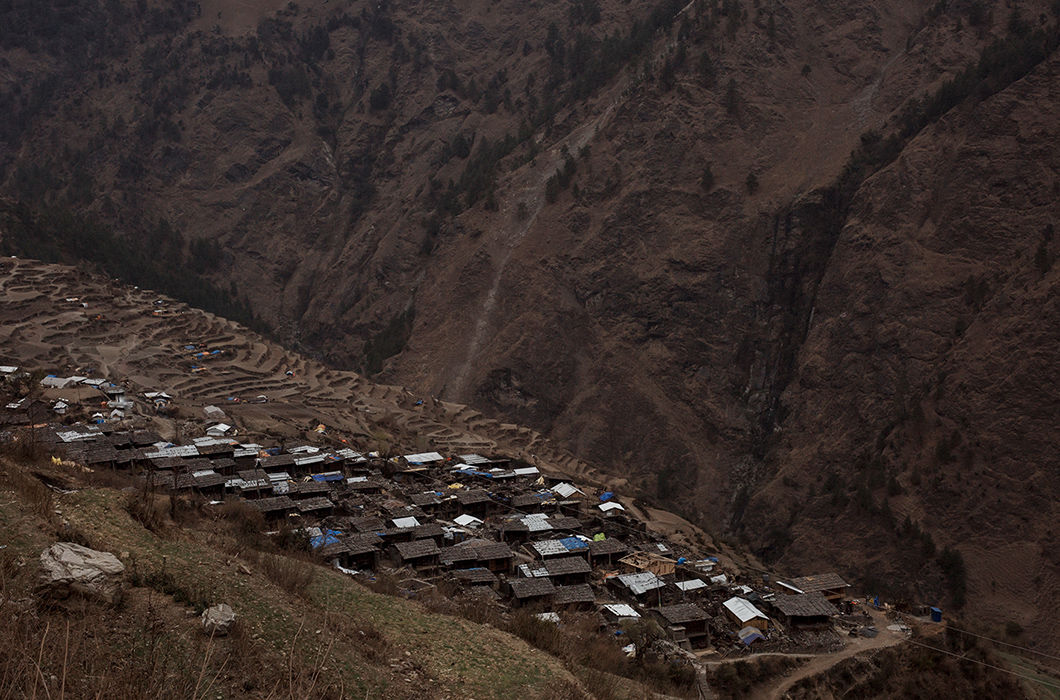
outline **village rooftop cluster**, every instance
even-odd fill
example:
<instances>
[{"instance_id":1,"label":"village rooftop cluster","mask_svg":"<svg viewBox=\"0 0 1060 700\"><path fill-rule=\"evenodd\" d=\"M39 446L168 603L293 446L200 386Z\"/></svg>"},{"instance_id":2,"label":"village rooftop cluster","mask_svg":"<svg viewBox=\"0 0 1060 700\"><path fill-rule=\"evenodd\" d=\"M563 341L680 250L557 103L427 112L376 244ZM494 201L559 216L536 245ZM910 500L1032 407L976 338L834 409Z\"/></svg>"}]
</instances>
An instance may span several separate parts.
<instances>
[{"instance_id":1,"label":"village rooftop cluster","mask_svg":"<svg viewBox=\"0 0 1060 700\"><path fill-rule=\"evenodd\" d=\"M304 534L320 559L349 574L371 578L384 571L397 577L405 595L417 596L445 581L504 609L524 608L551 622L572 611L597 614L602 631L621 637L628 626L646 618L656 621L673 643L686 649L788 648L839 641L831 629L841 610L850 613L849 585L836 573L777 580L762 575L744 576L731 565L723 566L714 552L696 551L674 544L648 529L630 502L611 490L587 487L506 456L425 452L388 457L332 445L288 444L282 447L237 441L222 409L205 406L205 435L175 445L151 430L131 429L126 420L99 416L65 425L36 422L28 402L7 404L3 418L6 425L32 425L32 438L46 444L50 451L94 469L126 470L144 480L144 487L202 499L208 507L238 500L260 511L273 531L285 528ZM126 411L133 403L116 383L79 377L46 377L42 383L50 391L94 390L103 402L123 402L114 409ZM145 392L139 400L148 410L164 408L172 398L163 392Z\"/></svg>"}]
</instances>

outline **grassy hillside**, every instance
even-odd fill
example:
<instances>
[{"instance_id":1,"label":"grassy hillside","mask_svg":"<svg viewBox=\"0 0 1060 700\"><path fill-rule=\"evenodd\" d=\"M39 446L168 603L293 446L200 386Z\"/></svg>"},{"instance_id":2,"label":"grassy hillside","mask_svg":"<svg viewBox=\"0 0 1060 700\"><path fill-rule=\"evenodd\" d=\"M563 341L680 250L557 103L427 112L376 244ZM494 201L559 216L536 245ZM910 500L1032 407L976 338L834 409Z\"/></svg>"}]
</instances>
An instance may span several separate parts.
<instances>
[{"instance_id":1,"label":"grassy hillside","mask_svg":"<svg viewBox=\"0 0 1060 700\"><path fill-rule=\"evenodd\" d=\"M29 469L5 458L0 464L0 523L5 547L0 552L0 613L11 623L0 643L0 696L153 697L509 697L583 697L585 692L559 661L494 628L429 612L416 603L370 591L331 569L250 548L236 518L216 520L146 502L140 496L103 486L101 475L52 466ZM42 607L33 597L40 551L59 539L117 553L125 563L129 587L122 603L114 608L83 600L68 609ZM216 602L228 602L240 616L234 634L210 641L200 630L198 611ZM66 494L44 486L39 477L68 486L85 486Z\"/></svg>"}]
</instances>

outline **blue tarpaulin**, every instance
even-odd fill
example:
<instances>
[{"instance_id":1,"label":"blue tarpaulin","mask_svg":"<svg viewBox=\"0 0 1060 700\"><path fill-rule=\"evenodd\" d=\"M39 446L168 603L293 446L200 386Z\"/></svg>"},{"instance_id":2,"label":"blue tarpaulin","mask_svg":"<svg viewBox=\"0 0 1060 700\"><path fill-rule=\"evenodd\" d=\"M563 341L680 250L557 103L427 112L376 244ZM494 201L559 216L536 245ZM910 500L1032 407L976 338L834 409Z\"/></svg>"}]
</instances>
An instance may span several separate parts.
<instances>
[{"instance_id":1,"label":"blue tarpaulin","mask_svg":"<svg viewBox=\"0 0 1060 700\"><path fill-rule=\"evenodd\" d=\"M325 474L314 474L310 476L314 481L323 482L341 481L345 478L342 473L329 473Z\"/></svg>"},{"instance_id":2,"label":"blue tarpaulin","mask_svg":"<svg viewBox=\"0 0 1060 700\"><path fill-rule=\"evenodd\" d=\"M614 497L613 492L607 491L600 495L598 499L602 502L605 502L609 500Z\"/></svg>"},{"instance_id":3,"label":"blue tarpaulin","mask_svg":"<svg viewBox=\"0 0 1060 700\"><path fill-rule=\"evenodd\" d=\"M321 536L311 538L311 546L315 549L327 545L334 544L339 542L337 536L342 535L342 532L325 528Z\"/></svg>"},{"instance_id":4,"label":"blue tarpaulin","mask_svg":"<svg viewBox=\"0 0 1060 700\"><path fill-rule=\"evenodd\" d=\"M588 544L579 538L577 537L568 537L560 540L560 541L568 551L574 551L588 548Z\"/></svg>"},{"instance_id":5,"label":"blue tarpaulin","mask_svg":"<svg viewBox=\"0 0 1060 700\"><path fill-rule=\"evenodd\" d=\"M460 470L455 470L453 473L461 474L471 476L476 476L493 479L493 474L486 472L468 469L462 469Z\"/></svg>"}]
</instances>

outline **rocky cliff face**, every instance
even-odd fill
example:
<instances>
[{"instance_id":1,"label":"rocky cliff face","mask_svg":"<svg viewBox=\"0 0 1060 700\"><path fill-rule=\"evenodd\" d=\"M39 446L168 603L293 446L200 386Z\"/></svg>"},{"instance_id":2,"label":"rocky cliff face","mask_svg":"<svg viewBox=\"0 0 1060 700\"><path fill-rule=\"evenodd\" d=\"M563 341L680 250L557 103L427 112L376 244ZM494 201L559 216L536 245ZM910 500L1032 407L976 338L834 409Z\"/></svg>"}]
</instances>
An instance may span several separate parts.
<instances>
[{"instance_id":1,"label":"rocky cliff face","mask_svg":"<svg viewBox=\"0 0 1060 700\"><path fill-rule=\"evenodd\" d=\"M133 237L162 216L192 241L217 241L199 260L209 276L271 323L280 337L327 359L532 425L706 525L747 537L763 555L802 567L848 551L847 574L884 577L898 595L918 577L921 597L961 593L953 551L964 552L972 604L994 609L994 619L1031 622L1026 603L1056 587L1056 561L1051 555L1056 396L1048 378L1056 356L1055 222L1057 213L1055 57L988 74L959 96L936 92L999 37L1045 32L1036 45L1051 55L1056 21L1046 3L789 2L597 3L299 3L249 6L224 0L169 6L84 3L81 15L111 28L70 42L45 30L69 18L48 10L9 9L0 95L13 114L0 149L5 194L44 206L93 213ZM918 112L910 101L944 94Z\"/></svg>"}]
</instances>

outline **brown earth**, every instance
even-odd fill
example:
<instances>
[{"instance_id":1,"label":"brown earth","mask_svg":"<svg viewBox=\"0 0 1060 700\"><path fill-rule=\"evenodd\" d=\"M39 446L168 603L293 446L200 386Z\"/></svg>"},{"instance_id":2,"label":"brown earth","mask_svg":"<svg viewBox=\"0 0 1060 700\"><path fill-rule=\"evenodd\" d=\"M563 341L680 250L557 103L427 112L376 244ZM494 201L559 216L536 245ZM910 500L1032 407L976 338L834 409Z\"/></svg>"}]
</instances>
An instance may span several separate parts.
<instances>
[{"instance_id":1,"label":"brown earth","mask_svg":"<svg viewBox=\"0 0 1060 700\"><path fill-rule=\"evenodd\" d=\"M1056 599L1057 337L1056 243L1044 232L1058 217L1056 57L988 96L963 100L904 144L895 160L855 188L842 212L834 209L829 191L865 131L895 132L908 99L930 94L1010 30L1013 7L1033 26L1056 28L1047 3L879 2L690 3L649 45L588 94L562 103L544 123L532 115L574 82L570 76L549 88L548 25L554 21L573 57L575 34L626 33L647 7L606 1L598 24L572 26L565 4L407 2L264 4L212 0L165 23L148 11L113 20L98 55L75 61L62 33L36 47L5 36L0 92L13 114L0 142L4 194L95 214L127 234L164 215L191 239L217 240L224 251L210 276L251 304L283 340L339 367L364 367L369 343L401 351L383 363L381 379L462 404L471 434L486 415L525 425L708 528L744 537L764 559L801 572L838 561L841 572L897 597L936 601L955 595L933 551L951 547L964 556L970 612L992 630L1017 621L1037 643L1056 645ZM483 140L517 133L522 122L534 124L472 201L465 187ZM548 201L546 182L570 153L574 184ZM500 426L516 446L534 455L539 438ZM464 211L439 215L451 179ZM225 386L195 379L187 388L210 399ZM230 377L258 387L256 359ZM932 537L931 549L902 526L905 518ZM327 26L327 50L307 38L316 26ZM472 138L468 155L451 154L457 135ZM389 106L371 96L385 83L393 87ZM317 412L336 396L314 386ZM99 360L116 363L128 350L112 346ZM703 53L712 59L713 80L698 69ZM714 176L709 192L700 183L707 163ZM462 86L438 81L452 67ZM355 420L329 407L328 420Z\"/></svg>"}]
</instances>

